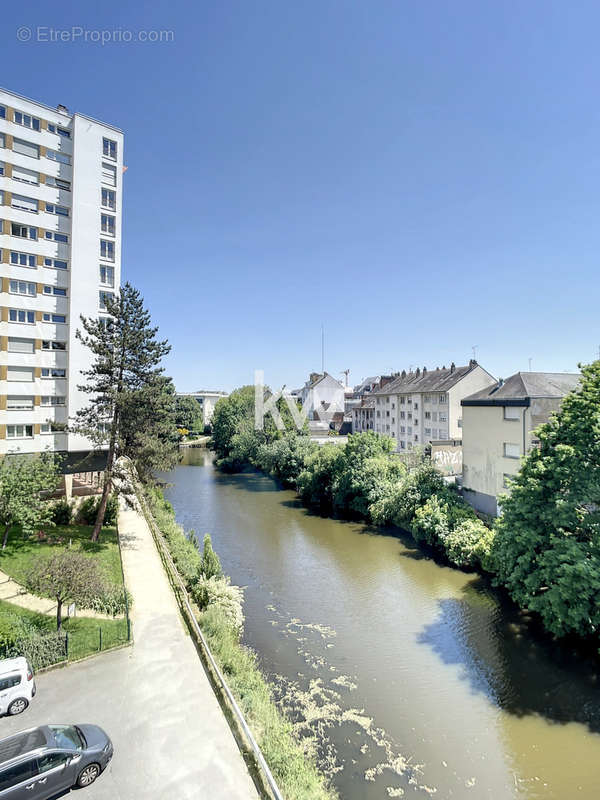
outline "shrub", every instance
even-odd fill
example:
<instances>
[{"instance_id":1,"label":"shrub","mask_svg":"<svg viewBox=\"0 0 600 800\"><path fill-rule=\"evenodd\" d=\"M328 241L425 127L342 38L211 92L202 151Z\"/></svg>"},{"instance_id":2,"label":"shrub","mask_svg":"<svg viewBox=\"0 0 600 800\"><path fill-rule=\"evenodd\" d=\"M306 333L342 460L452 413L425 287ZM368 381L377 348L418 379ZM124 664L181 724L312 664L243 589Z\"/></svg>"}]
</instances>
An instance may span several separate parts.
<instances>
[{"instance_id":1,"label":"shrub","mask_svg":"<svg viewBox=\"0 0 600 800\"><path fill-rule=\"evenodd\" d=\"M85 498L80 505L76 513L77 520L80 524L89 525L94 525L96 520L99 505L101 501L101 497L95 497L91 496ZM117 521L118 505L118 501L115 495L111 495L108 499L104 520L104 525L111 526L115 526Z\"/></svg>"},{"instance_id":2,"label":"shrub","mask_svg":"<svg viewBox=\"0 0 600 800\"><path fill-rule=\"evenodd\" d=\"M30 662L34 670L40 669L66 660L65 647L65 636L58 632L44 632L32 626L27 633L5 650L5 657L9 658L23 656Z\"/></svg>"},{"instance_id":3,"label":"shrub","mask_svg":"<svg viewBox=\"0 0 600 800\"><path fill-rule=\"evenodd\" d=\"M73 506L64 498L53 504L51 511L51 518L55 525L68 525L71 523L73 515Z\"/></svg>"},{"instance_id":4,"label":"shrub","mask_svg":"<svg viewBox=\"0 0 600 800\"><path fill-rule=\"evenodd\" d=\"M483 544L490 531L480 520L476 519L465 519L447 533L444 542L445 550L450 561L460 567L478 567L484 554L484 548Z\"/></svg>"},{"instance_id":5,"label":"shrub","mask_svg":"<svg viewBox=\"0 0 600 800\"><path fill-rule=\"evenodd\" d=\"M192 596L201 611L205 611L210 607L214 607L219 610L227 624L240 633L243 627L244 617L242 609L243 597L243 592L241 588L231 584L228 577L216 577L206 578L202 575L192 589Z\"/></svg>"},{"instance_id":6,"label":"shrub","mask_svg":"<svg viewBox=\"0 0 600 800\"><path fill-rule=\"evenodd\" d=\"M293 433L288 433L273 442L263 444L258 448L254 462L257 467L280 481L287 486L295 486L300 472L304 469L307 458L316 452L319 446L307 437Z\"/></svg>"},{"instance_id":7,"label":"shrub","mask_svg":"<svg viewBox=\"0 0 600 800\"><path fill-rule=\"evenodd\" d=\"M324 511L333 509L333 492L334 482L341 458L343 458L343 447L331 444L327 444L322 446L306 459L305 467L298 477L297 485L300 496L310 505L315 506Z\"/></svg>"},{"instance_id":8,"label":"shrub","mask_svg":"<svg viewBox=\"0 0 600 800\"><path fill-rule=\"evenodd\" d=\"M114 617L121 614L124 614L126 609L125 596L126 595L129 609L131 609L133 598L129 591L121 586L112 584L107 584L103 589L102 593L90 599L88 603L89 608L100 613L108 614Z\"/></svg>"},{"instance_id":9,"label":"shrub","mask_svg":"<svg viewBox=\"0 0 600 800\"><path fill-rule=\"evenodd\" d=\"M203 546L203 552L201 562L200 571L205 578L210 578L214 577L219 578L223 575L220 559L213 549L210 535L208 533L204 535Z\"/></svg>"},{"instance_id":10,"label":"shrub","mask_svg":"<svg viewBox=\"0 0 600 800\"><path fill-rule=\"evenodd\" d=\"M427 499L423 505L416 508L415 516L411 524L411 528L414 538L418 541L424 541L428 544L434 546L438 546L442 545L449 533L449 521L448 504L444 502L437 495L433 495Z\"/></svg>"}]
</instances>

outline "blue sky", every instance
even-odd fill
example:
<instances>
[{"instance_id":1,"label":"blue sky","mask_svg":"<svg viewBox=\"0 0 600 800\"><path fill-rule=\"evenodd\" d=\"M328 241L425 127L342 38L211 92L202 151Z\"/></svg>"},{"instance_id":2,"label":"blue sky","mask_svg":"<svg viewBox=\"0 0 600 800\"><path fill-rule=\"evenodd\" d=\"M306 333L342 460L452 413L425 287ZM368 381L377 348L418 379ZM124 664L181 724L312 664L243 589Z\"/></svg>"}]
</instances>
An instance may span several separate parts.
<instances>
[{"instance_id":1,"label":"blue sky","mask_svg":"<svg viewBox=\"0 0 600 800\"><path fill-rule=\"evenodd\" d=\"M600 341L598 264L599 260L600 108L598 100L600 6L596 3L520 2L289 2L275 1L95 4L64 1L53 8L36 0L3 9L1 85L51 105L61 104L122 127L126 135L123 276L141 289L162 334L174 345L166 366L180 390L232 387L252 381L254 368L264 368L267 384L297 386L321 363L321 323L326 331L326 368L334 375L349 367L352 384L367 375L414 366L466 363L475 344L479 361L495 375L506 376L521 369L564 371L597 357ZM36 27L173 31L173 43L37 42ZM15 31L22 25L33 29L33 41L18 43Z\"/></svg>"}]
</instances>

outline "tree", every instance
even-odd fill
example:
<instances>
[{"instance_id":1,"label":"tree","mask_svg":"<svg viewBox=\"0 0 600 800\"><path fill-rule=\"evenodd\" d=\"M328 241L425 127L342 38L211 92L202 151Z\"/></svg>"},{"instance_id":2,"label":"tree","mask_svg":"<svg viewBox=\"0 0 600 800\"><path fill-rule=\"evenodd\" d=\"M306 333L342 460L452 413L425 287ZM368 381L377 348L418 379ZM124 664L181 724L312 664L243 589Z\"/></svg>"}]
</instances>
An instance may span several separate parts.
<instances>
[{"instance_id":1,"label":"tree","mask_svg":"<svg viewBox=\"0 0 600 800\"><path fill-rule=\"evenodd\" d=\"M57 631L62 628L62 607L65 602L74 602L83 607L89 607L106 592L105 582L95 562L81 553L68 549L62 549L44 558L36 560L25 576L25 586L30 592L50 597L57 601Z\"/></svg>"},{"instance_id":2,"label":"tree","mask_svg":"<svg viewBox=\"0 0 600 800\"><path fill-rule=\"evenodd\" d=\"M200 568L200 572L205 578L209 579L213 577L220 578L223 574L220 559L213 549L210 535L208 533L204 535L202 559Z\"/></svg>"},{"instance_id":3,"label":"tree","mask_svg":"<svg viewBox=\"0 0 600 800\"><path fill-rule=\"evenodd\" d=\"M57 464L51 455L45 453L38 456L26 456L6 455L0 464L0 524L4 526L4 532L2 550L6 548L9 530L14 525L21 525L24 534L32 533L37 525L52 525L52 506L44 500L42 493L54 491L58 484Z\"/></svg>"},{"instance_id":4,"label":"tree","mask_svg":"<svg viewBox=\"0 0 600 800\"><path fill-rule=\"evenodd\" d=\"M524 459L520 471L511 483L511 494L501 499L503 513L497 522L492 554L499 582L505 585L518 604L540 614L547 629L559 636L573 632L583 635L597 633L600 626L600 444L600 360L582 368L582 379L579 388L565 397L558 413L535 431L540 445L532 449Z\"/></svg>"},{"instance_id":5,"label":"tree","mask_svg":"<svg viewBox=\"0 0 600 800\"><path fill-rule=\"evenodd\" d=\"M87 382L78 388L89 395L88 405L78 412L71 428L86 436L97 446L108 446L103 491L92 536L92 541L97 541L102 526L107 502L112 488L115 460L120 455L126 455L139 462L142 454L159 462L163 454L162 447L167 446L159 431L160 421L156 411L165 400L165 387L161 360L170 350L168 343L156 339L158 328L151 326L151 318L138 291L127 282L115 298L106 300L109 319L80 317L83 331L77 330L77 338L89 348L94 357L91 367L81 372ZM134 436L131 429L137 425L138 435ZM154 465L145 461L146 470Z\"/></svg>"},{"instance_id":6,"label":"tree","mask_svg":"<svg viewBox=\"0 0 600 800\"><path fill-rule=\"evenodd\" d=\"M195 432L203 430L203 416L201 406L195 398L190 396L176 396L175 401L175 427Z\"/></svg>"}]
</instances>

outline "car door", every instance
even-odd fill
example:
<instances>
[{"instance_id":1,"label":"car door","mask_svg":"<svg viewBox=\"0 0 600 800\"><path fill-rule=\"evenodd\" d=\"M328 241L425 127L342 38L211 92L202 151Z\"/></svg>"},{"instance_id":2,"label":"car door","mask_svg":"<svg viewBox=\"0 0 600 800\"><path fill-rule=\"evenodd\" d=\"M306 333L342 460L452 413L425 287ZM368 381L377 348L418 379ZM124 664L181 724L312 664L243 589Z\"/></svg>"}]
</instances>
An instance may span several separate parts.
<instances>
[{"instance_id":1,"label":"car door","mask_svg":"<svg viewBox=\"0 0 600 800\"><path fill-rule=\"evenodd\" d=\"M44 800L47 796L40 793L42 787L38 787L37 782L37 773L38 767L36 758L29 758L0 771L0 800L25 800L28 798L34 800Z\"/></svg>"},{"instance_id":2,"label":"car door","mask_svg":"<svg viewBox=\"0 0 600 800\"><path fill-rule=\"evenodd\" d=\"M51 797L65 789L70 788L75 782L75 766L71 764L73 753L62 751L52 751L38 757L38 763L39 773L37 779L37 785L43 789L43 793L35 795L36 800L44 800Z\"/></svg>"},{"instance_id":3,"label":"car door","mask_svg":"<svg viewBox=\"0 0 600 800\"><path fill-rule=\"evenodd\" d=\"M0 681L0 714L6 714L9 702L10 683L7 677L3 677Z\"/></svg>"}]
</instances>

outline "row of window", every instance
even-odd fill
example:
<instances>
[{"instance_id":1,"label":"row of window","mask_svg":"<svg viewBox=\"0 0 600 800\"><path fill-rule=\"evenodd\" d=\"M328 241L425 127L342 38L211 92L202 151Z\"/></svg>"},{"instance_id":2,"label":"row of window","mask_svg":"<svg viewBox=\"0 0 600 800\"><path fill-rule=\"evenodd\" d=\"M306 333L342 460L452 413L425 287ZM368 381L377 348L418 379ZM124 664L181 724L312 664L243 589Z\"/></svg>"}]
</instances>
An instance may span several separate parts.
<instances>
[{"instance_id":1,"label":"row of window","mask_svg":"<svg viewBox=\"0 0 600 800\"><path fill-rule=\"evenodd\" d=\"M44 231L34 226L29 226L14 222L10 222L10 231L9 235L20 238L36 241L41 237L45 240L68 244L69 240L68 234L51 231Z\"/></svg>"},{"instance_id":2,"label":"row of window","mask_svg":"<svg viewBox=\"0 0 600 800\"><path fill-rule=\"evenodd\" d=\"M7 395L7 410L13 410L30 411L35 409L35 397L30 395ZM66 405L66 396L41 396L39 404L43 407L60 407Z\"/></svg>"},{"instance_id":3,"label":"row of window","mask_svg":"<svg viewBox=\"0 0 600 800\"><path fill-rule=\"evenodd\" d=\"M447 397L444 393L439 395L424 395L424 402L447 404ZM398 401L400 405L413 405L412 396L409 395L405 396L398 396ZM378 406L383 403L383 398L377 398L376 402ZM385 404L391 403L390 396L386 396L385 400ZM414 401L414 409L418 409L418 402ZM392 408L395 408L395 403L392 402Z\"/></svg>"},{"instance_id":4,"label":"row of window","mask_svg":"<svg viewBox=\"0 0 600 800\"><path fill-rule=\"evenodd\" d=\"M34 439L34 426L31 424L10 424L6 426L6 439ZM50 422L40 424L40 434L47 434L64 431L64 426L61 424Z\"/></svg>"},{"instance_id":5,"label":"row of window","mask_svg":"<svg viewBox=\"0 0 600 800\"><path fill-rule=\"evenodd\" d=\"M10 364L7 368L7 382L34 382L35 378L35 367L12 366ZM41 377L47 379L62 379L66 378L66 370L62 368L49 367L41 369Z\"/></svg>"},{"instance_id":6,"label":"row of window","mask_svg":"<svg viewBox=\"0 0 600 800\"><path fill-rule=\"evenodd\" d=\"M41 156L41 146L34 143L14 137L12 138L12 151L18 154L39 160ZM58 163L70 166L72 163L71 156L60 151L56 151L49 148L45 148L44 153L45 157ZM6 135L0 132L0 147L6 148Z\"/></svg>"},{"instance_id":7,"label":"row of window","mask_svg":"<svg viewBox=\"0 0 600 800\"><path fill-rule=\"evenodd\" d=\"M8 352L31 354L35 353L35 339L8 336ZM41 345L41 350L52 351L66 351L67 347L66 341L48 340L42 340Z\"/></svg>"},{"instance_id":8,"label":"row of window","mask_svg":"<svg viewBox=\"0 0 600 800\"><path fill-rule=\"evenodd\" d=\"M24 295L33 297L37 296L37 283L14 280L9 280L9 292L12 294ZM67 291L65 288L45 285L42 292L44 295L61 296L67 296Z\"/></svg>"},{"instance_id":9,"label":"row of window","mask_svg":"<svg viewBox=\"0 0 600 800\"><path fill-rule=\"evenodd\" d=\"M12 165L10 177L15 181L32 185L40 185L41 181L41 173L16 165ZM45 174L43 184L71 192L71 182L63 179ZM0 176L5 176L7 172L5 162L0 161Z\"/></svg>"},{"instance_id":10,"label":"row of window","mask_svg":"<svg viewBox=\"0 0 600 800\"><path fill-rule=\"evenodd\" d=\"M9 321L26 324L35 324L35 312L33 311L21 309L9 309ZM53 313L43 312L41 318L43 322L60 323L66 323L67 319L66 315Z\"/></svg>"},{"instance_id":11,"label":"row of window","mask_svg":"<svg viewBox=\"0 0 600 800\"><path fill-rule=\"evenodd\" d=\"M42 210L59 216L68 217L70 216L69 208L61 205L46 202L41 210L37 199L11 192L10 207L32 213L37 214ZM5 201L4 192L0 192L0 204L4 205Z\"/></svg>"},{"instance_id":12,"label":"row of window","mask_svg":"<svg viewBox=\"0 0 600 800\"><path fill-rule=\"evenodd\" d=\"M17 266L32 268L37 268L37 256L34 254L17 251L10 251L9 258L10 264ZM53 268L66 270L68 266L66 260L43 257L43 266Z\"/></svg>"}]
</instances>

